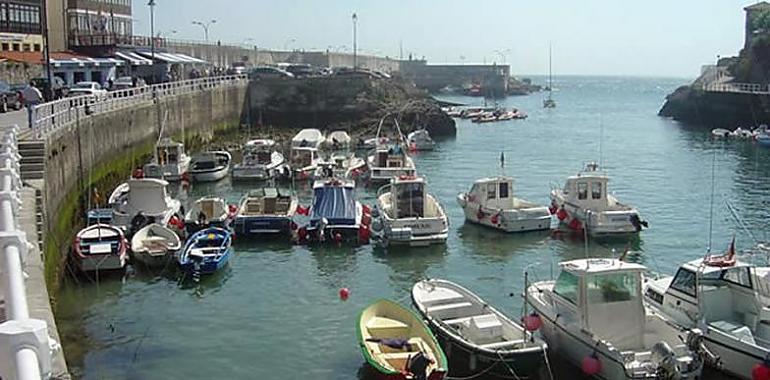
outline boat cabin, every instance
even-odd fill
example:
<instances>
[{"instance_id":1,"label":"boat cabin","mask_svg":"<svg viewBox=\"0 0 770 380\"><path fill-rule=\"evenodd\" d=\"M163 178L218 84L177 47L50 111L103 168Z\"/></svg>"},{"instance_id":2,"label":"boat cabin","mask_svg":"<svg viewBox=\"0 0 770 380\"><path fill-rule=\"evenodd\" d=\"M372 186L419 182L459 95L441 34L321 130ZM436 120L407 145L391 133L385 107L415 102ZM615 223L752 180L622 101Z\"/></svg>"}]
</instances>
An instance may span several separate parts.
<instances>
[{"instance_id":1,"label":"boat cabin","mask_svg":"<svg viewBox=\"0 0 770 380\"><path fill-rule=\"evenodd\" d=\"M264 188L255 190L248 193L241 205L240 215L245 216L272 215L284 215L288 213L291 206L292 200L291 195L285 194L276 188Z\"/></svg>"},{"instance_id":2,"label":"boat cabin","mask_svg":"<svg viewBox=\"0 0 770 380\"><path fill-rule=\"evenodd\" d=\"M305 147L294 147L291 151L291 163L293 167L301 168L311 166L316 158L317 153L317 149L313 148Z\"/></svg>"},{"instance_id":3,"label":"boat cabin","mask_svg":"<svg viewBox=\"0 0 770 380\"><path fill-rule=\"evenodd\" d=\"M144 179L132 179L128 181L129 186L128 199L128 204L131 209L136 210L140 210L147 214L152 215L162 214L168 210L169 206L168 202L169 198L167 194L166 189L168 182L164 180L156 179L146 178Z\"/></svg>"},{"instance_id":4,"label":"boat cabin","mask_svg":"<svg viewBox=\"0 0 770 380\"><path fill-rule=\"evenodd\" d=\"M679 311L694 321L704 321L711 327L735 336L741 340L764 346L770 348L770 306L770 285L769 279L770 268L754 268L751 264L739 261L727 266L717 266L704 263L704 259L696 259L681 266L662 294L660 289L648 287L645 295L660 307Z\"/></svg>"},{"instance_id":5,"label":"boat cabin","mask_svg":"<svg viewBox=\"0 0 770 380\"><path fill-rule=\"evenodd\" d=\"M184 144L177 142L167 138L165 138L156 146L156 150L157 164L162 165L175 164L179 162L181 157L185 154Z\"/></svg>"},{"instance_id":6,"label":"boat cabin","mask_svg":"<svg viewBox=\"0 0 770 380\"><path fill-rule=\"evenodd\" d=\"M509 177L493 177L480 179L475 182L468 194L468 199L472 199L474 202L492 209L502 209L504 210L514 208L513 179Z\"/></svg>"},{"instance_id":7,"label":"boat cabin","mask_svg":"<svg viewBox=\"0 0 770 380\"><path fill-rule=\"evenodd\" d=\"M577 175L569 177L563 189L564 195L568 202L576 204L585 209L590 209L599 211L607 209L609 205L607 194L608 177L598 172L598 165L594 163L589 163L584 170Z\"/></svg>"},{"instance_id":8,"label":"boat cabin","mask_svg":"<svg viewBox=\"0 0 770 380\"><path fill-rule=\"evenodd\" d=\"M375 166L382 168L400 168L406 166L406 155L403 147L399 144L392 144L394 145L381 146L375 149Z\"/></svg>"},{"instance_id":9,"label":"boat cabin","mask_svg":"<svg viewBox=\"0 0 770 380\"><path fill-rule=\"evenodd\" d=\"M259 139L255 140L251 140L246 143L243 148L243 162L256 165L264 164L268 164L272 162L272 153L276 148L276 144L274 140L268 139Z\"/></svg>"},{"instance_id":10,"label":"boat cabin","mask_svg":"<svg viewBox=\"0 0 770 380\"><path fill-rule=\"evenodd\" d=\"M396 219L404 218L425 217L426 191L426 184L423 178L408 176L410 177L402 176L393 179L391 187L392 203L394 207L394 215Z\"/></svg>"},{"instance_id":11,"label":"boat cabin","mask_svg":"<svg viewBox=\"0 0 770 380\"><path fill-rule=\"evenodd\" d=\"M610 341L620 350L642 347L645 333L645 312L641 290L642 280L642 273L647 269L643 266L614 259L581 259L561 263L561 272L553 287L554 306L563 324L572 324L602 339Z\"/></svg>"}]
</instances>

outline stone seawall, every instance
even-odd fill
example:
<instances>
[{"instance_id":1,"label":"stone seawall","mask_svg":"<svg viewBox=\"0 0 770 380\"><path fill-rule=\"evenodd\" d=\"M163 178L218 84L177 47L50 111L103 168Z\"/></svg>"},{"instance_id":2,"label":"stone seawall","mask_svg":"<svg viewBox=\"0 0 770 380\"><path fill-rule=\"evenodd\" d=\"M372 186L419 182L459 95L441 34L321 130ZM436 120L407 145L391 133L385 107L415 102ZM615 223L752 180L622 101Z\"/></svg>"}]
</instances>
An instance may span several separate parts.
<instances>
[{"instance_id":1,"label":"stone seawall","mask_svg":"<svg viewBox=\"0 0 770 380\"><path fill-rule=\"evenodd\" d=\"M199 92L186 94L131 108L92 116L54 132L46 141L44 206L46 211L45 254L46 266L46 281L53 295L58 284L63 262L73 234L82 223L82 199L87 196L94 186L111 177L118 181L129 174L132 168L142 164L142 159L150 155L159 134L159 120L164 120L164 136L178 136L184 131L187 137L198 135L211 136L216 128L226 125L238 125L244 105L246 89L245 85L235 87L215 88ZM102 199L109 197L109 189L100 189Z\"/></svg>"}]
</instances>

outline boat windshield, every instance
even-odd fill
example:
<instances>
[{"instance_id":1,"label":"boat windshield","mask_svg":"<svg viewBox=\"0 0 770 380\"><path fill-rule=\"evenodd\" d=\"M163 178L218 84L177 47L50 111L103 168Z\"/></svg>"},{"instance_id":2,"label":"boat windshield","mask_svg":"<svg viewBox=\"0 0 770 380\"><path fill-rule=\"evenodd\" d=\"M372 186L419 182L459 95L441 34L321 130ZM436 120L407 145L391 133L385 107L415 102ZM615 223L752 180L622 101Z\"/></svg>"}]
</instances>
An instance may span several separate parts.
<instances>
[{"instance_id":1,"label":"boat windshield","mask_svg":"<svg viewBox=\"0 0 770 380\"><path fill-rule=\"evenodd\" d=\"M571 273L567 271L562 271L556 281L554 288L554 293L555 293L574 304L577 305L578 285L578 277Z\"/></svg>"},{"instance_id":2,"label":"boat windshield","mask_svg":"<svg viewBox=\"0 0 770 380\"><path fill-rule=\"evenodd\" d=\"M424 217L424 189L422 183L403 183L398 186L396 190L398 202L398 218L417 217Z\"/></svg>"},{"instance_id":3,"label":"boat windshield","mask_svg":"<svg viewBox=\"0 0 770 380\"><path fill-rule=\"evenodd\" d=\"M304 166L308 166L312 164L312 155L311 151L307 150L294 150L292 154L292 164L297 165Z\"/></svg>"},{"instance_id":4,"label":"boat windshield","mask_svg":"<svg viewBox=\"0 0 770 380\"><path fill-rule=\"evenodd\" d=\"M634 300L639 298L638 276L636 272L622 272L615 273L591 275L586 278L586 291L588 303L593 304L620 302Z\"/></svg>"}]
</instances>

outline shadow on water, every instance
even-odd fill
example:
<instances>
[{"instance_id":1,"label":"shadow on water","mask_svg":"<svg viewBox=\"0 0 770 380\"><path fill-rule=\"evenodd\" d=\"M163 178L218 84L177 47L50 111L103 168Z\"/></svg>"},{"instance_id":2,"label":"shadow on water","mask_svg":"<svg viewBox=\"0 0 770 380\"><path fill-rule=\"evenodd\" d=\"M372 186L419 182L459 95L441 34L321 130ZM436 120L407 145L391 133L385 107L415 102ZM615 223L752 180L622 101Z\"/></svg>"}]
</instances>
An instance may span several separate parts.
<instances>
[{"instance_id":1,"label":"shadow on water","mask_svg":"<svg viewBox=\"0 0 770 380\"><path fill-rule=\"evenodd\" d=\"M212 274L201 275L199 280L194 279L192 274L179 271L179 274L177 278L177 283L180 289L191 291L190 295L199 298L203 298L207 296L213 296L221 290L225 284L233 275L232 263L228 263L225 267Z\"/></svg>"},{"instance_id":2,"label":"shadow on water","mask_svg":"<svg viewBox=\"0 0 770 380\"><path fill-rule=\"evenodd\" d=\"M447 254L447 245L432 245L427 247L413 247L391 246L387 248L375 246L372 253L375 262L384 264L391 268L391 272L388 275L393 289L410 289L413 284L418 281L430 277L427 273L430 268L443 263Z\"/></svg>"},{"instance_id":3,"label":"shadow on water","mask_svg":"<svg viewBox=\"0 0 770 380\"><path fill-rule=\"evenodd\" d=\"M362 247L338 246L331 244L329 245L312 245L307 248L316 265L316 268L322 280L330 286L335 287L341 286L358 271L357 262L358 255L363 251Z\"/></svg>"},{"instance_id":4,"label":"shadow on water","mask_svg":"<svg viewBox=\"0 0 770 380\"><path fill-rule=\"evenodd\" d=\"M469 249L473 258L478 258L485 262L498 262L505 263L513 256L519 253L540 247L548 243L551 235L550 231L537 231L521 233L507 233L487 227L469 223L465 223L457 229L458 237L463 246Z\"/></svg>"}]
</instances>

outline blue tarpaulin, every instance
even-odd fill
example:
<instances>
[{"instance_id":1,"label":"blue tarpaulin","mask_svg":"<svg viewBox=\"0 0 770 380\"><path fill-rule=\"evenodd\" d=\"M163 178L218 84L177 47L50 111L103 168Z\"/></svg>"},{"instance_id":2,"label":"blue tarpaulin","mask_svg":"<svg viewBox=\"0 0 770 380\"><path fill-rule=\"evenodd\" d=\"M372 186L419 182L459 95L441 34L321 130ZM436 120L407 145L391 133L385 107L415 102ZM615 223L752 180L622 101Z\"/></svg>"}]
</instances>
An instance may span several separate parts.
<instances>
[{"instance_id":1,"label":"blue tarpaulin","mask_svg":"<svg viewBox=\"0 0 770 380\"><path fill-rule=\"evenodd\" d=\"M310 222L311 226L316 227L319 221L323 218L328 220L329 225L355 225L356 221L356 208L355 191L352 187L332 186L326 186L314 189L314 195Z\"/></svg>"}]
</instances>

